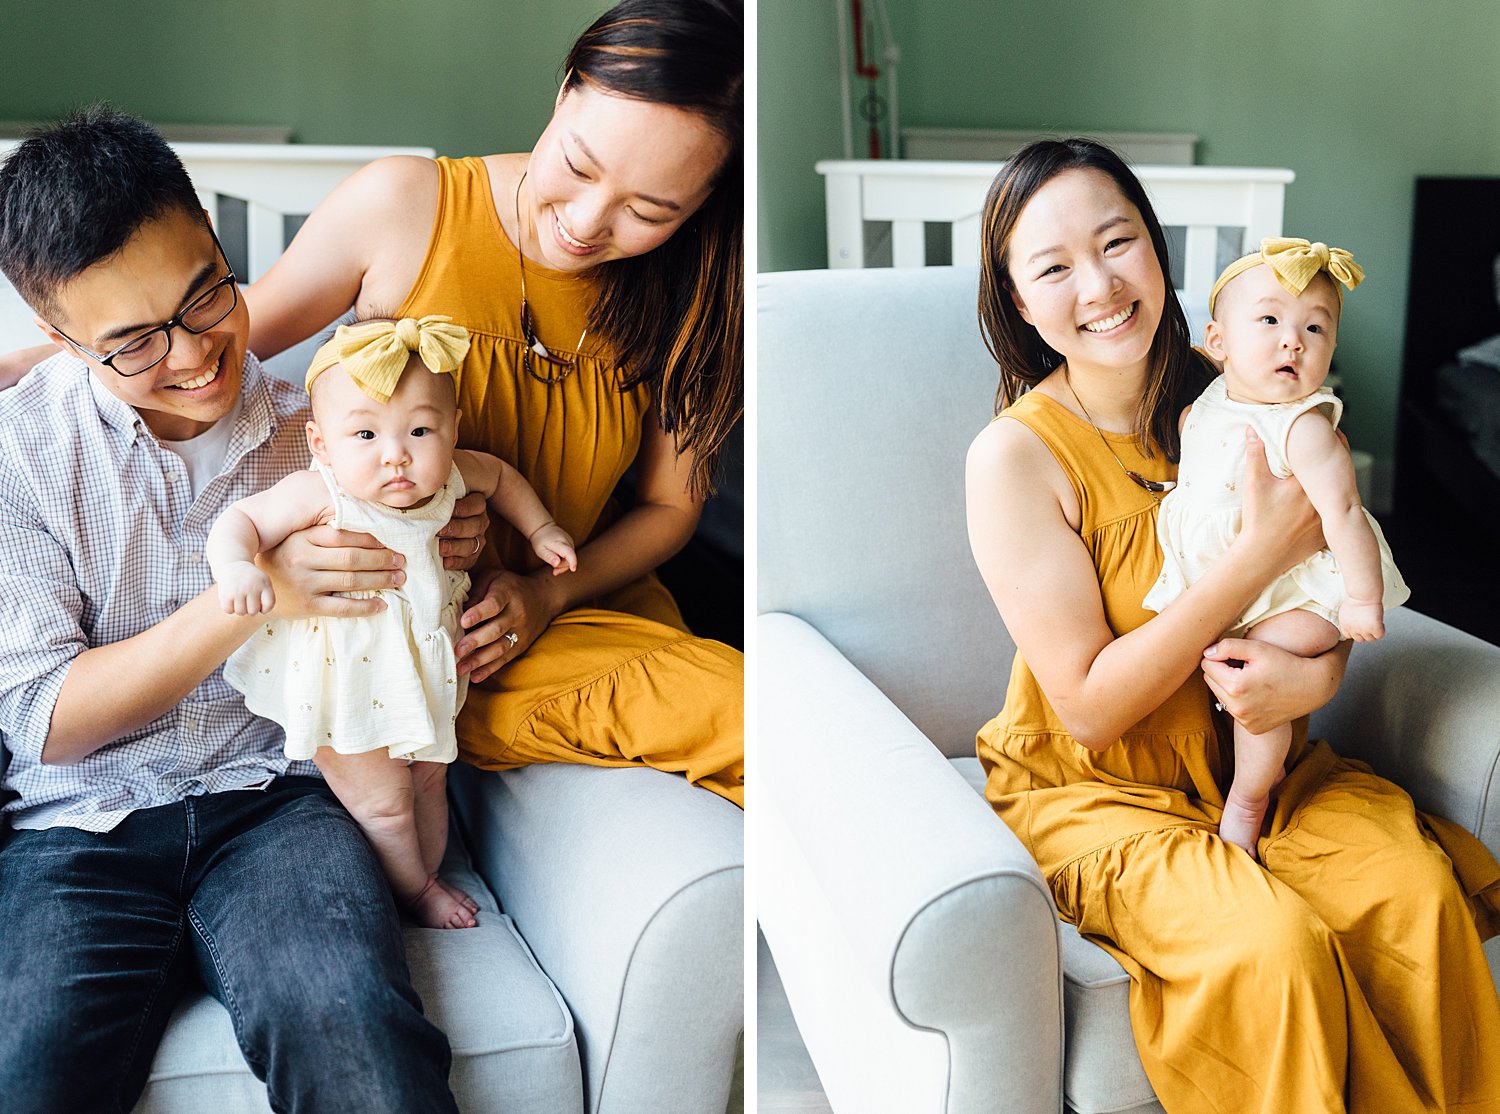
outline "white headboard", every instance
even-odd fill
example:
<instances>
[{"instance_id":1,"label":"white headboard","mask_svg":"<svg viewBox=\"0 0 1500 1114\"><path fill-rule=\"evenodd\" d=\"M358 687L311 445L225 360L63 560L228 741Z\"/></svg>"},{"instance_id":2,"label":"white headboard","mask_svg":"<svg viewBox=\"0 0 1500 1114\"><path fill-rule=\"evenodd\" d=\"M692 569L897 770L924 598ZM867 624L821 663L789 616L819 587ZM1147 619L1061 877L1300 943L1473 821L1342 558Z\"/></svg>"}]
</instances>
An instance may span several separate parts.
<instances>
[{"instance_id":1,"label":"white headboard","mask_svg":"<svg viewBox=\"0 0 1500 1114\"><path fill-rule=\"evenodd\" d=\"M981 209L988 187L1004 165L1000 162L909 160L823 160L815 168L825 179L830 268L866 267L866 222L889 222L891 265L920 267L928 262L929 224L951 225L945 246L951 249L951 258L940 261L971 265L978 263ZM1296 176L1288 169L1187 166L1134 166L1173 245L1174 285L1189 306L1206 306L1207 295L1222 266L1267 236L1281 236L1285 188Z\"/></svg>"}]
</instances>

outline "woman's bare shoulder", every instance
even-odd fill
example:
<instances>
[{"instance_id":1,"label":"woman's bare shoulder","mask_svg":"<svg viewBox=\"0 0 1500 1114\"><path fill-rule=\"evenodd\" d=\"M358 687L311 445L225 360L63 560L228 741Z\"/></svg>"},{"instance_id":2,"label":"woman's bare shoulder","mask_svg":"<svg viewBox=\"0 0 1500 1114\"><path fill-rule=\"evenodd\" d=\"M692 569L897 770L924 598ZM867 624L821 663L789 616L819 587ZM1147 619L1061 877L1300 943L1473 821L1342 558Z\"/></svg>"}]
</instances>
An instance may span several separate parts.
<instances>
[{"instance_id":1,"label":"woman's bare shoulder","mask_svg":"<svg viewBox=\"0 0 1500 1114\"><path fill-rule=\"evenodd\" d=\"M375 160L358 169L336 189L337 205L345 214L367 219L372 216L407 214L415 211L427 214L435 205L439 180L438 167L434 160L418 155L392 155Z\"/></svg>"}]
</instances>

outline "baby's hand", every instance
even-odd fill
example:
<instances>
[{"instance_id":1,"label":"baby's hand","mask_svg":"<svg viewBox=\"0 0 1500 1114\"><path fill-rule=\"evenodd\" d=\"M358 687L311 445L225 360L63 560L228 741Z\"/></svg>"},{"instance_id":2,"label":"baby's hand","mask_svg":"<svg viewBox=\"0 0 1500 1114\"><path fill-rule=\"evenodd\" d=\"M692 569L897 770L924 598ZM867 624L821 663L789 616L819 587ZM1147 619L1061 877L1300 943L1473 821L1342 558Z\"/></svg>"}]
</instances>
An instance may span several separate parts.
<instances>
[{"instance_id":1,"label":"baby's hand","mask_svg":"<svg viewBox=\"0 0 1500 1114\"><path fill-rule=\"evenodd\" d=\"M561 575L568 571L577 571L577 558L573 540L570 535L554 522L549 522L532 533L529 539L536 554L552 567L555 575Z\"/></svg>"},{"instance_id":2,"label":"baby's hand","mask_svg":"<svg viewBox=\"0 0 1500 1114\"><path fill-rule=\"evenodd\" d=\"M1383 605L1379 602L1365 602L1349 599L1342 604L1339 611L1339 623L1343 637L1359 642L1375 641L1383 637L1385 630L1383 619Z\"/></svg>"},{"instance_id":3,"label":"baby's hand","mask_svg":"<svg viewBox=\"0 0 1500 1114\"><path fill-rule=\"evenodd\" d=\"M246 561L237 561L224 568L217 579L220 602L226 614L245 615L270 613L275 606L275 595L270 578L253 563Z\"/></svg>"}]
</instances>

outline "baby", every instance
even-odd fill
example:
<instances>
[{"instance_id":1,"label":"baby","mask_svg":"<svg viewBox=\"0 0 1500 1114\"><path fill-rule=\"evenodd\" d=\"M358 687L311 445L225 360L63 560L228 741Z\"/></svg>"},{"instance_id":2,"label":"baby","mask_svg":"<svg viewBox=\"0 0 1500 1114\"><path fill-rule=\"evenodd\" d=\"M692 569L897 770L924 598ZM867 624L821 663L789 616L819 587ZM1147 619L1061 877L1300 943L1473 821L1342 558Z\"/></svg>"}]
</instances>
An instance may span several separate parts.
<instances>
[{"instance_id":1,"label":"baby","mask_svg":"<svg viewBox=\"0 0 1500 1114\"><path fill-rule=\"evenodd\" d=\"M399 899L422 925L437 928L474 926L477 904L436 876L447 841L446 766L458 754L454 724L468 681L456 673L454 643L469 584L468 574L443 570L436 534L449 521L455 500L474 490L529 539L536 553L559 574L577 568L573 539L551 519L534 490L511 466L488 454L457 449L456 375L469 344L468 333L444 316L343 325L315 356L306 378L313 414L306 431L314 466L226 509L210 532L206 552L226 613L267 614L276 606L272 584L253 559L304 527L320 524L369 533L405 558L403 586L379 593L387 608L371 617L271 620L225 663L225 680L245 694L248 709L284 725L288 758L314 760L339 799L362 827Z\"/></svg>"},{"instance_id":2,"label":"baby","mask_svg":"<svg viewBox=\"0 0 1500 1114\"><path fill-rule=\"evenodd\" d=\"M1328 651L1342 638L1368 642L1384 636L1383 613L1410 597L1377 523L1360 505L1350 455L1336 431L1343 404L1325 385L1335 347L1344 286L1352 290L1364 276L1348 252L1297 239L1266 239L1260 251L1230 263L1211 290L1204 348L1224 370L1184 412L1178 486L1162 501L1157 530L1164 557L1163 572L1144 600L1144 607L1158 612L1201 576L1228 547L1240 529L1245 426L1251 426L1265 446L1269 467L1279 476L1295 475L1321 518L1327 548L1283 574L1246 609L1226 636L1262 640L1307 658ZM1219 835L1256 856L1256 846L1271 790L1280 779L1293 734L1289 722L1257 736L1234 723L1235 774L1223 810Z\"/></svg>"}]
</instances>

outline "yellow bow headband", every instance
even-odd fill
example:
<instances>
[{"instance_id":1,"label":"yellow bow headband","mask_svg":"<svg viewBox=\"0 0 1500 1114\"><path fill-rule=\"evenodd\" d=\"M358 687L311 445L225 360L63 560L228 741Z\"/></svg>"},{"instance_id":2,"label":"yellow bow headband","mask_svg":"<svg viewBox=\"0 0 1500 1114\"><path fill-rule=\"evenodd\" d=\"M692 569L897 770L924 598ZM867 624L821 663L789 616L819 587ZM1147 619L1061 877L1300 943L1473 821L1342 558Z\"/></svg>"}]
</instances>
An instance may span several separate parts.
<instances>
[{"instance_id":1,"label":"yellow bow headband","mask_svg":"<svg viewBox=\"0 0 1500 1114\"><path fill-rule=\"evenodd\" d=\"M1294 295L1300 295L1319 272L1326 271L1334 281L1334 287L1341 310L1343 290L1340 285L1352 290L1364 279L1364 272L1347 251L1298 238L1264 238L1259 251L1242 257L1228 265L1212 287L1209 297L1209 314L1214 315L1217 296L1230 281L1248 269L1263 264L1270 266L1281 286Z\"/></svg>"},{"instance_id":2,"label":"yellow bow headband","mask_svg":"<svg viewBox=\"0 0 1500 1114\"><path fill-rule=\"evenodd\" d=\"M470 335L464 327L452 324L450 316L430 315L420 319L404 318L397 321L376 321L338 327L333 337L318 349L307 372L305 383L309 391L317 378L334 365L341 365L359 388L370 397L383 404L389 401L412 354L416 354L433 374L452 374L457 385L459 368L470 345Z\"/></svg>"}]
</instances>

